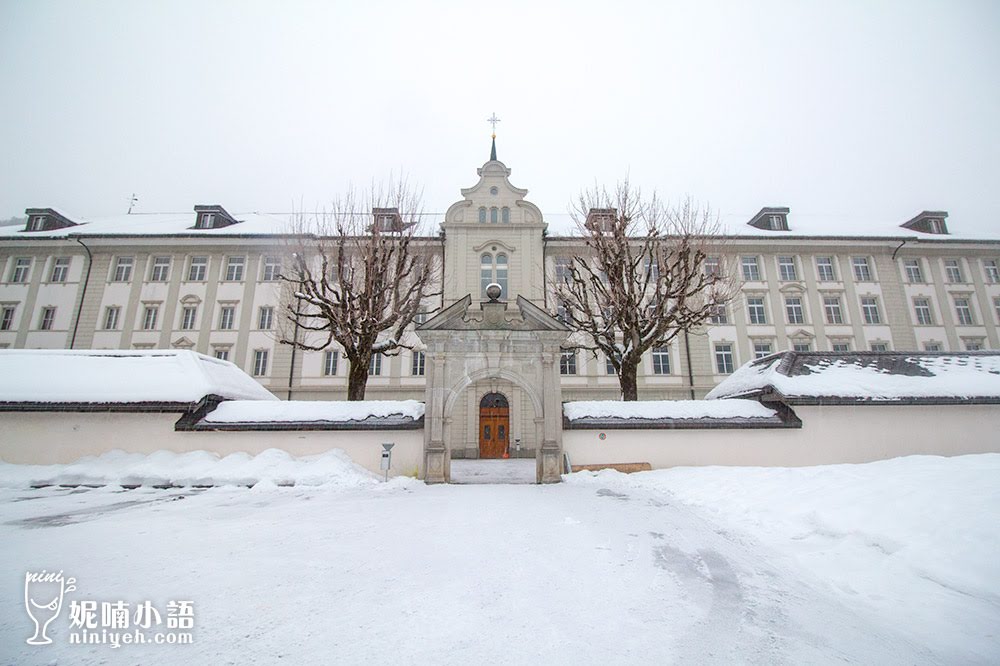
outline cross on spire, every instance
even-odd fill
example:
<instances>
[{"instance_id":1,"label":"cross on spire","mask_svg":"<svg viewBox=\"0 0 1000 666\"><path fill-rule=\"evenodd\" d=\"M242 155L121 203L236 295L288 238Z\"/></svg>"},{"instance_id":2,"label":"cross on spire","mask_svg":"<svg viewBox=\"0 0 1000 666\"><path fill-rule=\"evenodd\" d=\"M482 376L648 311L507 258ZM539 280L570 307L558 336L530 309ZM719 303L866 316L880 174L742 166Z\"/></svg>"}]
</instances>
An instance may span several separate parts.
<instances>
[{"instance_id":1,"label":"cross on spire","mask_svg":"<svg viewBox=\"0 0 1000 666\"><path fill-rule=\"evenodd\" d=\"M495 112L486 120L492 125L492 138L496 139L495 128L496 130L496 125L501 119L497 118Z\"/></svg>"}]
</instances>

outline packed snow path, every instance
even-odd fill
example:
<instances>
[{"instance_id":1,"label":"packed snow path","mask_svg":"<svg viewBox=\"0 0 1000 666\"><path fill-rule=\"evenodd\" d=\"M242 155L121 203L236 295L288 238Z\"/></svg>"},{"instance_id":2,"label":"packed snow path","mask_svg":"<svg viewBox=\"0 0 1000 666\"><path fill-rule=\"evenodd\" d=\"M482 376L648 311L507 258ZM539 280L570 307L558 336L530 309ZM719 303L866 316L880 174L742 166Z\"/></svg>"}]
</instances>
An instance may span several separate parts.
<instances>
[{"instance_id":1,"label":"packed snow path","mask_svg":"<svg viewBox=\"0 0 1000 666\"><path fill-rule=\"evenodd\" d=\"M719 663L852 663L885 664L989 662L982 645L969 645L966 653L946 652L860 603L848 604L825 583L746 535L732 533L664 493L607 487L598 477L591 482L541 486L431 486L396 483L365 490L333 491L312 488L226 489L1 491L0 541L5 574L0 579L0 659L3 663L146 664L383 663ZM195 644L188 646L125 645L120 647L68 645L66 612L49 628L55 644L43 647L25 645L31 626L23 607L23 571L44 568L63 570L78 579L77 598L103 600L192 599L195 606Z\"/></svg>"}]
</instances>

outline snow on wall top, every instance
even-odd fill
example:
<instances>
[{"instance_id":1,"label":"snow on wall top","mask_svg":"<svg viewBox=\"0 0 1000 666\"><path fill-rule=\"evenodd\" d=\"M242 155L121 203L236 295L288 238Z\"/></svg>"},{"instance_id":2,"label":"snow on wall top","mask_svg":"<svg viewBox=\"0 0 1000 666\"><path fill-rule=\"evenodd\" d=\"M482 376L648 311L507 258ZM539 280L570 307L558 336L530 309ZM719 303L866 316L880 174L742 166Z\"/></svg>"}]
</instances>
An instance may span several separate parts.
<instances>
[{"instance_id":1,"label":"snow on wall top","mask_svg":"<svg viewBox=\"0 0 1000 666\"><path fill-rule=\"evenodd\" d=\"M862 353L784 352L747 363L708 393L707 400L774 393L784 398L797 399L837 398L864 401L897 401L911 399L1000 398L1000 353Z\"/></svg>"},{"instance_id":2,"label":"snow on wall top","mask_svg":"<svg viewBox=\"0 0 1000 666\"><path fill-rule=\"evenodd\" d=\"M588 418L653 419L700 419L771 418L777 416L775 411L753 400L733 400L717 401L695 400L659 401L577 401L564 403L564 415L571 421Z\"/></svg>"},{"instance_id":3,"label":"snow on wall top","mask_svg":"<svg viewBox=\"0 0 1000 666\"><path fill-rule=\"evenodd\" d=\"M385 400L359 401L280 401L263 405L258 402L237 400L222 403L214 410L206 415L203 420L212 423L307 423L318 422L335 423L365 420L369 418L384 418L395 416L417 420L424 415L425 406L423 402L412 400L391 401Z\"/></svg>"},{"instance_id":4,"label":"snow on wall top","mask_svg":"<svg viewBox=\"0 0 1000 666\"><path fill-rule=\"evenodd\" d=\"M260 401L277 401L276 397L232 363L185 350L143 351L54 350L0 350L0 402L83 403L197 402L207 395L214 394L229 399Z\"/></svg>"}]
</instances>

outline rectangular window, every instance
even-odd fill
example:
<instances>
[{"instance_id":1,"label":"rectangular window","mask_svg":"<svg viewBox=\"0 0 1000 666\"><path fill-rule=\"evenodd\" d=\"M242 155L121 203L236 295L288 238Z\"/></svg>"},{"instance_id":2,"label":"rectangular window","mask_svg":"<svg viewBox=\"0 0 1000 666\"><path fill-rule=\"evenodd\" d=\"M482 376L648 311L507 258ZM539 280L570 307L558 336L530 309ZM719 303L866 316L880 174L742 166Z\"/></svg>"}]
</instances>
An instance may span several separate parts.
<instances>
[{"instance_id":1,"label":"rectangular window","mask_svg":"<svg viewBox=\"0 0 1000 666\"><path fill-rule=\"evenodd\" d=\"M106 308L104 320L104 330L117 330L119 321L120 311L120 306L111 306Z\"/></svg>"},{"instance_id":2,"label":"rectangular window","mask_svg":"<svg viewBox=\"0 0 1000 666\"><path fill-rule=\"evenodd\" d=\"M65 282L67 278L70 261L70 257L60 257L55 259L50 276L50 282L57 283Z\"/></svg>"},{"instance_id":3,"label":"rectangular window","mask_svg":"<svg viewBox=\"0 0 1000 666\"><path fill-rule=\"evenodd\" d=\"M169 280L169 270L171 261L170 257L154 257L151 273L150 281L155 282L165 282Z\"/></svg>"},{"instance_id":4,"label":"rectangular window","mask_svg":"<svg viewBox=\"0 0 1000 666\"><path fill-rule=\"evenodd\" d=\"M280 272L280 260L276 257L264 257L263 277L262 278L263 281L276 281Z\"/></svg>"},{"instance_id":5,"label":"rectangular window","mask_svg":"<svg viewBox=\"0 0 1000 666\"><path fill-rule=\"evenodd\" d=\"M411 369L411 375L416 376L424 376L425 372L425 362L426 364L425 352L421 351L415 351L412 356Z\"/></svg>"},{"instance_id":6,"label":"rectangular window","mask_svg":"<svg viewBox=\"0 0 1000 666\"><path fill-rule=\"evenodd\" d=\"M804 323L804 314L801 297L785 297L785 303L786 313L789 324L800 324Z\"/></svg>"},{"instance_id":7,"label":"rectangular window","mask_svg":"<svg viewBox=\"0 0 1000 666\"><path fill-rule=\"evenodd\" d=\"M872 281L872 275L868 257L853 257L852 260L853 273L856 281L863 282L868 282Z\"/></svg>"},{"instance_id":8,"label":"rectangular window","mask_svg":"<svg viewBox=\"0 0 1000 666\"><path fill-rule=\"evenodd\" d=\"M716 304L711 307L710 321L712 324L723 325L729 324L727 306L724 304Z\"/></svg>"},{"instance_id":9,"label":"rectangular window","mask_svg":"<svg viewBox=\"0 0 1000 666\"><path fill-rule=\"evenodd\" d=\"M966 351L982 351L984 347L983 338L967 338L963 340Z\"/></svg>"},{"instance_id":10,"label":"rectangular window","mask_svg":"<svg viewBox=\"0 0 1000 666\"><path fill-rule=\"evenodd\" d=\"M832 352L850 352L850 344L846 342L833 342L832 345Z\"/></svg>"},{"instance_id":11,"label":"rectangular window","mask_svg":"<svg viewBox=\"0 0 1000 666\"><path fill-rule=\"evenodd\" d=\"M754 359L759 359L769 355L774 352L770 341L754 341L753 345L754 355Z\"/></svg>"},{"instance_id":12,"label":"rectangular window","mask_svg":"<svg viewBox=\"0 0 1000 666\"><path fill-rule=\"evenodd\" d=\"M218 360L228 361L230 352L229 348L216 348L215 351L215 358L220 359Z\"/></svg>"},{"instance_id":13,"label":"rectangular window","mask_svg":"<svg viewBox=\"0 0 1000 666\"><path fill-rule=\"evenodd\" d=\"M233 330L235 314L235 306L223 306L220 308L219 329L222 330Z\"/></svg>"},{"instance_id":14,"label":"rectangular window","mask_svg":"<svg viewBox=\"0 0 1000 666\"><path fill-rule=\"evenodd\" d=\"M823 297L825 317L828 324L844 324L843 312L840 298L836 296Z\"/></svg>"},{"instance_id":15,"label":"rectangular window","mask_svg":"<svg viewBox=\"0 0 1000 666\"><path fill-rule=\"evenodd\" d=\"M45 331L51 330L54 322L55 312L55 307L46 307L42 309L39 326L39 329Z\"/></svg>"},{"instance_id":16,"label":"rectangular window","mask_svg":"<svg viewBox=\"0 0 1000 666\"><path fill-rule=\"evenodd\" d=\"M1000 283L1000 265L998 265L998 261L994 259L983 260L986 281L993 284Z\"/></svg>"},{"instance_id":17,"label":"rectangular window","mask_svg":"<svg viewBox=\"0 0 1000 666\"><path fill-rule=\"evenodd\" d=\"M904 261L904 266L907 282L917 284L924 283L920 259L908 259Z\"/></svg>"},{"instance_id":18,"label":"rectangular window","mask_svg":"<svg viewBox=\"0 0 1000 666\"><path fill-rule=\"evenodd\" d=\"M0 331L8 331L12 329L15 310L15 306L4 306L0 312Z\"/></svg>"},{"instance_id":19,"label":"rectangular window","mask_svg":"<svg viewBox=\"0 0 1000 666\"><path fill-rule=\"evenodd\" d=\"M193 330L195 326L197 311L197 307L191 306L182 308L181 330Z\"/></svg>"},{"instance_id":20,"label":"rectangular window","mask_svg":"<svg viewBox=\"0 0 1000 666\"><path fill-rule=\"evenodd\" d=\"M270 306L259 307L258 328L261 330L268 330L272 329L274 308Z\"/></svg>"},{"instance_id":21,"label":"rectangular window","mask_svg":"<svg viewBox=\"0 0 1000 666\"><path fill-rule=\"evenodd\" d=\"M803 341L793 341L793 351L798 352L807 352L811 351L811 343L808 341Z\"/></svg>"},{"instance_id":22,"label":"rectangular window","mask_svg":"<svg viewBox=\"0 0 1000 666\"><path fill-rule=\"evenodd\" d=\"M652 349L652 358L653 374L658 375L666 375L670 374L670 367L669 346L659 346Z\"/></svg>"},{"instance_id":23,"label":"rectangular window","mask_svg":"<svg viewBox=\"0 0 1000 666\"><path fill-rule=\"evenodd\" d=\"M371 357L369 367L369 376L377 376L381 375L382 365L382 354L375 352Z\"/></svg>"},{"instance_id":24,"label":"rectangular window","mask_svg":"<svg viewBox=\"0 0 1000 666\"><path fill-rule=\"evenodd\" d=\"M888 352L888 344L881 342L872 342L869 349L873 352Z\"/></svg>"},{"instance_id":25,"label":"rectangular window","mask_svg":"<svg viewBox=\"0 0 1000 666\"><path fill-rule=\"evenodd\" d=\"M607 375L615 375L617 374L611 359L610 357L606 356L605 359L605 369Z\"/></svg>"},{"instance_id":26,"label":"rectangular window","mask_svg":"<svg viewBox=\"0 0 1000 666\"><path fill-rule=\"evenodd\" d=\"M874 325L882 323L877 299L873 297L862 297L861 302L864 319L866 324Z\"/></svg>"},{"instance_id":27,"label":"rectangular window","mask_svg":"<svg viewBox=\"0 0 1000 666\"><path fill-rule=\"evenodd\" d=\"M914 307L917 323L921 325L933 325L933 319L929 299L923 298L916 298L914 301Z\"/></svg>"},{"instance_id":28,"label":"rectangular window","mask_svg":"<svg viewBox=\"0 0 1000 666\"><path fill-rule=\"evenodd\" d=\"M760 281L760 272L757 257L745 256L741 258L742 273L744 281Z\"/></svg>"},{"instance_id":29,"label":"rectangular window","mask_svg":"<svg viewBox=\"0 0 1000 666\"><path fill-rule=\"evenodd\" d=\"M242 281L245 262L245 257L227 257L226 276L226 281Z\"/></svg>"},{"instance_id":30,"label":"rectangular window","mask_svg":"<svg viewBox=\"0 0 1000 666\"><path fill-rule=\"evenodd\" d=\"M964 278L959 260L955 259L951 259L949 260L945 260L945 269L947 282L952 283L964 283Z\"/></svg>"},{"instance_id":31,"label":"rectangular window","mask_svg":"<svg viewBox=\"0 0 1000 666\"><path fill-rule=\"evenodd\" d=\"M958 325L975 325L975 320L969 299L964 297L955 297L954 302Z\"/></svg>"},{"instance_id":32,"label":"rectangular window","mask_svg":"<svg viewBox=\"0 0 1000 666\"><path fill-rule=\"evenodd\" d=\"M817 275L819 281L824 281L831 282L836 280L833 257L817 257L816 261L817 267Z\"/></svg>"},{"instance_id":33,"label":"rectangular window","mask_svg":"<svg viewBox=\"0 0 1000 666\"><path fill-rule=\"evenodd\" d=\"M208 259L207 257L192 257L189 266L188 281L195 282L205 281L207 273Z\"/></svg>"},{"instance_id":34,"label":"rectangular window","mask_svg":"<svg viewBox=\"0 0 1000 666\"><path fill-rule=\"evenodd\" d=\"M572 260L570 258L562 257L557 257L554 259L555 279L557 284L567 283L570 281L571 277L570 265Z\"/></svg>"},{"instance_id":35,"label":"rectangular window","mask_svg":"<svg viewBox=\"0 0 1000 666\"><path fill-rule=\"evenodd\" d=\"M15 259L10 281L13 283L23 283L27 282L29 277L32 258L22 258L24 257Z\"/></svg>"},{"instance_id":36,"label":"rectangular window","mask_svg":"<svg viewBox=\"0 0 1000 666\"><path fill-rule=\"evenodd\" d=\"M328 350L325 352L323 372L324 376L333 376L337 375L339 362L339 350Z\"/></svg>"},{"instance_id":37,"label":"rectangular window","mask_svg":"<svg viewBox=\"0 0 1000 666\"><path fill-rule=\"evenodd\" d=\"M748 297L747 302L749 322L752 324L756 324L763 325L767 323L764 301L764 297Z\"/></svg>"},{"instance_id":38,"label":"rectangular window","mask_svg":"<svg viewBox=\"0 0 1000 666\"><path fill-rule=\"evenodd\" d=\"M731 343L715 343L714 350L717 374L731 374L735 369L735 364L733 352L733 347Z\"/></svg>"},{"instance_id":39,"label":"rectangular window","mask_svg":"<svg viewBox=\"0 0 1000 666\"><path fill-rule=\"evenodd\" d=\"M131 280L133 264L133 257L117 257L116 260L113 276L113 281L118 282L127 282Z\"/></svg>"},{"instance_id":40,"label":"rectangular window","mask_svg":"<svg viewBox=\"0 0 1000 666\"><path fill-rule=\"evenodd\" d=\"M942 345L937 342L928 342L924 344L924 350L928 352L942 352Z\"/></svg>"},{"instance_id":41,"label":"rectangular window","mask_svg":"<svg viewBox=\"0 0 1000 666\"><path fill-rule=\"evenodd\" d=\"M560 355L560 375L577 375L576 353L575 351L562 351Z\"/></svg>"},{"instance_id":42,"label":"rectangular window","mask_svg":"<svg viewBox=\"0 0 1000 666\"><path fill-rule=\"evenodd\" d=\"M995 312L998 322L1000 322L1000 297L995 297L993 301Z\"/></svg>"},{"instance_id":43,"label":"rectangular window","mask_svg":"<svg viewBox=\"0 0 1000 666\"><path fill-rule=\"evenodd\" d=\"M153 305L145 306L143 317L143 330L155 330L157 326L158 314L158 306Z\"/></svg>"},{"instance_id":44,"label":"rectangular window","mask_svg":"<svg viewBox=\"0 0 1000 666\"><path fill-rule=\"evenodd\" d=\"M779 278L782 281L797 281L797 270L794 256L778 256Z\"/></svg>"},{"instance_id":45,"label":"rectangular window","mask_svg":"<svg viewBox=\"0 0 1000 666\"><path fill-rule=\"evenodd\" d=\"M255 350L254 354L253 375L257 377L265 376L267 374L268 366L268 358L269 354L268 350Z\"/></svg>"},{"instance_id":46,"label":"rectangular window","mask_svg":"<svg viewBox=\"0 0 1000 666\"><path fill-rule=\"evenodd\" d=\"M717 277L721 276L721 259L717 256L709 256L705 258L704 269L704 275L710 277Z\"/></svg>"}]
</instances>

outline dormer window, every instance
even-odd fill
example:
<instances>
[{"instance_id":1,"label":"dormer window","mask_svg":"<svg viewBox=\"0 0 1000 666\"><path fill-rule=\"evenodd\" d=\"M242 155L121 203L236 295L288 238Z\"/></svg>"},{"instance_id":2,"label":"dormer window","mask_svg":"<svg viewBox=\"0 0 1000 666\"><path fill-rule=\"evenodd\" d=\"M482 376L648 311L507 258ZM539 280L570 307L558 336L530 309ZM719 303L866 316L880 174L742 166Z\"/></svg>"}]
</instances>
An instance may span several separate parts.
<instances>
[{"instance_id":1,"label":"dormer window","mask_svg":"<svg viewBox=\"0 0 1000 666\"><path fill-rule=\"evenodd\" d=\"M28 218L24 231L29 232L49 231L69 227L76 226L76 223L70 220L63 215L51 208L29 208L24 211Z\"/></svg>"},{"instance_id":2,"label":"dormer window","mask_svg":"<svg viewBox=\"0 0 1000 666\"><path fill-rule=\"evenodd\" d=\"M945 221L948 215L946 211L923 211L912 219L902 224L901 227L915 231L925 233L943 235L949 234Z\"/></svg>"},{"instance_id":3,"label":"dormer window","mask_svg":"<svg viewBox=\"0 0 1000 666\"><path fill-rule=\"evenodd\" d=\"M45 220L45 216L32 216L29 220L27 231L39 231L43 230Z\"/></svg>"},{"instance_id":4,"label":"dormer window","mask_svg":"<svg viewBox=\"0 0 1000 666\"><path fill-rule=\"evenodd\" d=\"M403 219L397 207L389 208L372 208L372 214L378 231L389 233L399 233L413 226L415 222L404 223Z\"/></svg>"},{"instance_id":5,"label":"dormer window","mask_svg":"<svg viewBox=\"0 0 1000 666\"><path fill-rule=\"evenodd\" d=\"M617 216L617 209L613 208L591 208L588 213L585 223L585 227L590 230L609 231L613 230Z\"/></svg>"},{"instance_id":6,"label":"dormer window","mask_svg":"<svg viewBox=\"0 0 1000 666\"><path fill-rule=\"evenodd\" d=\"M194 229L216 229L223 228L238 223L221 205L196 205L194 209L197 216Z\"/></svg>"},{"instance_id":7,"label":"dormer window","mask_svg":"<svg viewBox=\"0 0 1000 666\"><path fill-rule=\"evenodd\" d=\"M786 207L764 207L747 224L761 230L782 231L789 231L787 217L790 209Z\"/></svg>"}]
</instances>

